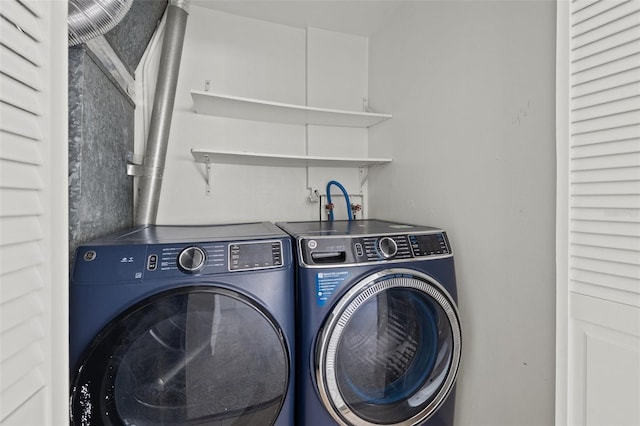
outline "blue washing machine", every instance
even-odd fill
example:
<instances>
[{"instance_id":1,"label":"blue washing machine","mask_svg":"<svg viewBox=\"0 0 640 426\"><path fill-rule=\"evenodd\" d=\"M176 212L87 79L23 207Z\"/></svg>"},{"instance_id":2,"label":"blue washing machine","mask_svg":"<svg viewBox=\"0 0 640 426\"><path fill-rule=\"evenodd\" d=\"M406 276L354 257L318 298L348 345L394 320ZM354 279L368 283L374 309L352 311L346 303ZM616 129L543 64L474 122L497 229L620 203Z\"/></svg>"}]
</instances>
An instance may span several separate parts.
<instances>
[{"instance_id":1,"label":"blue washing machine","mask_svg":"<svg viewBox=\"0 0 640 426\"><path fill-rule=\"evenodd\" d=\"M293 426L294 346L294 273L290 237L270 222L214 226L146 226L83 245L77 249L70 283L70 347L71 379L70 417L72 425L264 425Z\"/></svg>"},{"instance_id":2,"label":"blue washing machine","mask_svg":"<svg viewBox=\"0 0 640 426\"><path fill-rule=\"evenodd\" d=\"M324 222L290 222L276 224L293 236L297 261L296 284L297 288L298 356L296 424L307 426L423 425L434 426L452 426L455 398L455 384L461 358L461 333L453 255L446 233L440 229L374 220Z\"/></svg>"}]
</instances>

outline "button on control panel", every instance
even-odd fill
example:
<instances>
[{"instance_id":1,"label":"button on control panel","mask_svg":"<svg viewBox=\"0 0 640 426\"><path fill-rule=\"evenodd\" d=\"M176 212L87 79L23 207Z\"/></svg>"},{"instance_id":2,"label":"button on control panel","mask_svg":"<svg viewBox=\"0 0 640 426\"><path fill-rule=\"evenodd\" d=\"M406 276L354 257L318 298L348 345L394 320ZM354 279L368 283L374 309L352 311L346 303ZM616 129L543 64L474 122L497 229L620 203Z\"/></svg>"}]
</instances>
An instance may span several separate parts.
<instances>
[{"instance_id":1,"label":"button on control panel","mask_svg":"<svg viewBox=\"0 0 640 426\"><path fill-rule=\"evenodd\" d=\"M157 269L158 263L158 257L156 254L152 254L148 256L147 263L147 270L149 271L153 271Z\"/></svg>"},{"instance_id":2,"label":"button on control panel","mask_svg":"<svg viewBox=\"0 0 640 426\"><path fill-rule=\"evenodd\" d=\"M357 258L358 257L360 257L364 255L364 250L362 245L360 242L356 242L354 246Z\"/></svg>"},{"instance_id":3,"label":"button on control panel","mask_svg":"<svg viewBox=\"0 0 640 426\"><path fill-rule=\"evenodd\" d=\"M377 242L377 249L379 253L382 257L386 259L394 257L398 253L398 248L397 244L393 238L387 237L382 237Z\"/></svg>"},{"instance_id":4,"label":"button on control panel","mask_svg":"<svg viewBox=\"0 0 640 426\"><path fill-rule=\"evenodd\" d=\"M206 263L206 256L205 251L201 248L197 246L191 246L182 250L179 254L177 260L177 264L179 269L186 273L193 273L198 272L203 269Z\"/></svg>"}]
</instances>

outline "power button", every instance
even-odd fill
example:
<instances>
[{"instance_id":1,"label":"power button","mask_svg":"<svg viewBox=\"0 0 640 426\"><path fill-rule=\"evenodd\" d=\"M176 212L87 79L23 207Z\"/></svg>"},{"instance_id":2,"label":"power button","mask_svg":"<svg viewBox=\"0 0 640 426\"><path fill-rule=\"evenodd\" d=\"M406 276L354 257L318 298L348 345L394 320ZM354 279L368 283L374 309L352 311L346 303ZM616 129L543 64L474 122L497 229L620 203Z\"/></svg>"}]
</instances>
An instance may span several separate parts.
<instances>
[{"instance_id":1,"label":"power button","mask_svg":"<svg viewBox=\"0 0 640 426\"><path fill-rule=\"evenodd\" d=\"M147 270L152 271L156 270L157 269L158 257L156 254L152 254L148 257L147 262Z\"/></svg>"},{"instance_id":2,"label":"power button","mask_svg":"<svg viewBox=\"0 0 640 426\"><path fill-rule=\"evenodd\" d=\"M355 246L356 256L359 257L363 256L364 252L363 247L361 243L356 243Z\"/></svg>"}]
</instances>

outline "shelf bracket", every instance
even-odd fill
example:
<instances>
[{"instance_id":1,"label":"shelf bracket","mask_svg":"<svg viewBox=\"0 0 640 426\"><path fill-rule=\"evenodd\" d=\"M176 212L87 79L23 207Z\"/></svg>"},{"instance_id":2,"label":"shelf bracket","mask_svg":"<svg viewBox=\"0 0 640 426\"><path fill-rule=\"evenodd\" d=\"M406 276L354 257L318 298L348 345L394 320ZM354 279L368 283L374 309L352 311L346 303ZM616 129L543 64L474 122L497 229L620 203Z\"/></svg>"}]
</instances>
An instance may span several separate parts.
<instances>
[{"instance_id":1,"label":"shelf bracket","mask_svg":"<svg viewBox=\"0 0 640 426\"><path fill-rule=\"evenodd\" d=\"M360 189L362 189L362 188L367 181L368 179L369 171L369 167L365 166L361 166L363 167L359 167L360 183Z\"/></svg>"},{"instance_id":2,"label":"shelf bracket","mask_svg":"<svg viewBox=\"0 0 640 426\"><path fill-rule=\"evenodd\" d=\"M206 195L209 196L211 192L212 176L212 169L210 160L210 156L208 154L204 154L204 160L206 170L205 171L206 191Z\"/></svg>"}]
</instances>

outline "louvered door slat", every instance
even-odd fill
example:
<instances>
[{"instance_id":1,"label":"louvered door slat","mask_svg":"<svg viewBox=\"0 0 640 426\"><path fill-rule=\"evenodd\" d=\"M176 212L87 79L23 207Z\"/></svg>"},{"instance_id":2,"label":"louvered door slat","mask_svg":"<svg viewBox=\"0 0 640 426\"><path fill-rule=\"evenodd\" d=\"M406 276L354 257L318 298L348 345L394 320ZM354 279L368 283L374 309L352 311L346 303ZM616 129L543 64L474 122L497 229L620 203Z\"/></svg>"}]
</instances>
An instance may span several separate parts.
<instances>
[{"instance_id":1,"label":"louvered door slat","mask_svg":"<svg viewBox=\"0 0 640 426\"><path fill-rule=\"evenodd\" d=\"M611 276L640 280L640 266L635 264L631 264L614 261L608 261L601 258L584 258L573 255L571 257L573 268L583 271L604 274ZM637 288L635 290L637 293Z\"/></svg>"},{"instance_id":2,"label":"louvered door slat","mask_svg":"<svg viewBox=\"0 0 640 426\"><path fill-rule=\"evenodd\" d=\"M3 362L1 367L0 374L3 378L1 385L0 391L3 391L19 382L22 377L27 376L29 372L38 368L44 361L44 356L41 347L38 343L34 343L17 354Z\"/></svg>"},{"instance_id":3,"label":"louvered door slat","mask_svg":"<svg viewBox=\"0 0 640 426\"><path fill-rule=\"evenodd\" d=\"M640 264L640 251L615 249L590 246L574 245L574 250L573 255L580 258L602 260L613 262L624 263L636 266Z\"/></svg>"},{"instance_id":4,"label":"louvered door slat","mask_svg":"<svg viewBox=\"0 0 640 426\"><path fill-rule=\"evenodd\" d=\"M634 126L638 121L637 116L640 115L640 111L636 108L635 99L630 109L627 109L626 111L584 120L573 122L573 129L572 134L584 134L584 133L600 131L602 129L613 129ZM587 115L589 112L585 111L583 115ZM597 109L595 113L597 114Z\"/></svg>"},{"instance_id":5,"label":"louvered door slat","mask_svg":"<svg viewBox=\"0 0 640 426\"><path fill-rule=\"evenodd\" d=\"M40 369L35 369L30 371L27 375L20 378L22 379L4 391L0 395L0 405L4 411L10 413L18 408L22 404L24 403L23 396L26 395L33 395L41 389L42 389L46 382Z\"/></svg>"},{"instance_id":6,"label":"louvered door slat","mask_svg":"<svg viewBox=\"0 0 640 426\"><path fill-rule=\"evenodd\" d=\"M640 243L637 238L625 235L608 235L574 232L572 235L572 242L577 245L586 245L609 248L613 248L637 251L640 251ZM624 221L626 219L625 212L609 212L614 216ZM573 217L574 220L581 220L581 214L588 214L591 210L582 210ZM606 212L604 216L610 216ZM596 220L601 220L598 218L596 219L590 218ZM608 221L613 221L616 219L612 219ZM629 215L630 211L626 213Z\"/></svg>"},{"instance_id":7,"label":"louvered door slat","mask_svg":"<svg viewBox=\"0 0 640 426\"><path fill-rule=\"evenodd\" d=\"M611 169L604 168L595 170L586 170L572 171L571 176L572 182L621 182L636 181L640 180L640 166L636 167L632 167Z\"/></svg>"},{"instance_id":8,"label":"louvered door slat","mask_svg":"<svg viewBox=\"0 0 640 426\"><path fill-rule=\"evenodd\" d=\"M577 36L573 40L571 52L574 52L594 44L615 36L619 33L629 31L635 31L635 29L640 23L640 12L635 12L624 16L608 25L604 25L593 30Z\"/></svg>"},{"instance_id":9,"label":"louvered door slat","mask_svg":"<svg viewBox=\"0 0 640 426\"><path fill-rule=\"evenodd\" d=\"M610 62L602 63L600 65L585 69L581 69L577 67L573 73L573 80L575 84L583 84L595 81L600 79L607 78L612 75L618 74L629 71L633 74L636 74L640 73L640 68L638 65L640 58L640 52L632 55L619 58ZM635 80L637 81L637 74Z\"/></svg>"},{"instance_id":10,"label":"louvered door slat","mask_svg":"<svg viewBox=\"0 0 640 426\"><path fill-rule=\"evenodd\" d=\"M633 25L629 28L624 29L607 37L596 40L583 46L574 48L571 53L571 60L574 62L581 62L590 58L594 58L601 59L605 57L601 55L616 49L623 49L627 46L638 41L637 34L635 30L636 25ZM640 21L639 19L638 25L640 25Z\"/></svg>"},{"instance_id":11,"label":"louvered door slat","mask_svg":"<svg viewBox=\"0 0 640 426\"><path fill-rule=\"evenodd\" d=\"M28 10L35 16L39 18L43 18L45 14L45 9L42 0L20 0L20 4Z\"/></svg>"},{"instance_id":12,"label":"louvered door slat","mask_svg":"<svg viewBox=\"0 0 640 426\"><path fill-rule=\"evenodd\" d=\"M4 302L0 314L1 323L0 326L0 332L4 332L43 313L44 308L40 298L41 296L39 292L32 292L22 297Z\"/></svg>"},{"instance_id":13,"label":"louvered door slat","mask_svg":"<svg viewBox=\"0 0 640 426\"><path fill-rule=\"evenodd\" d=\"M3 141L0 145L0 159L9 160L22 163L37 165L43 164L41 149L38 141L10 133L2 132L0 130L0 137Z\"/></svg>"},{"instance_id":14,"label":"louvered door slat","mask_svg":"<svg viewBox=\"0 0 640 426\"><path fill-rule=\"evenodd\" d=\"M0 198L2 202L0 205L0 217L23 216L28 216L41 215L43 212L43 207L38 195L35 191L26 191L17 189L5 188L0 188Z\"/></svg>"},{"instance_id":15,"label":"louvered door slat","mask_svg":"<svg viewBox=\"0 0 640 426\"><path fill-rule=\"evenodd\" d=\"M0 130L17 135L22 136L36 140L41 140L43 137L42 131L38 122L38 116L15 107L4 103L0 103L0 116L2 116L2 120Z\"/></svg>"},{"instance_id":16,"label":"louvered door slat","mask_svg":"<svg viewBox=\"0 0 640 426\"><path fill-rule=\"evenodd\" d=\"M617 0L615 1L595 1L588 4L578 8L574 8L574 12L572 13L572 17L574 25L579 25L589 21L616 7L618 7L628 0Z\"/></svg>"},{"instance_id":17,"label":"louvered door slat","mask_svg":"<svg viewBox=\"0 0 640 426\"><path fill-rule=\"evenodd\" d=\"M0 334L3 344L0 348L0 361L3 362L20 353L25 351L26 348L33 344L40 342L45 335L44 328L40 317L35 317L18 325Z\"/></svg>"},{"instance_id":18,"label":"louvered door slat","mask_svg":"<svg viewBox=\"0 0 640 426\"><path fill-rule=\"evenodd\" d=\"M622 208L602 207L597 208L593 207L594 208L587 208L575 209L572 214L572 219L575 220L591 221L614 222L640 222L640 217L635 209L631 208L626 209ZM627 246L620 246L620 248L628 248L633 247L633 243ZM607 246L610 247L618 247L616 246ZM636 245L640 246L640 242Z\"/></svg>"},{"instance_id":19,"label":"louvered door slat","mask_svg":"<svg viewBox=\"0 0 640 426\"><path fill-rule=\"evenodd\" d=\"M588 8L593 6L593 5L598 3L601 0L573 0L572 2L573 4L571 13L574 15L579 12L583 11Z\"/></svg>"},{"instance_id":20,"label":"louvered door slat","mask_svg":"<svg viewBox=\"0 0 640 426\"><path fill-rule=\"evenodd\" d=\"M573 112L593 106L596 106L619 100L640 96L640 82L632 82L632 83L586 94L580 97L573 99L572 104Z\"/></svg>"},{"instance_id":21,"label":"louvered door slat","mask_svg":"<svg viewBox=\"0 0 640 426\"><path fill-rule=\"evenodd\" d=\"M2 181L2 188L18 188L28 190L38 190L43 188L43 180L38 166L11 161L0 160L0 178Z\"/></svg>"},{"instance_id":22,"label":"louvered door slat","mask_svg":"<svg viewBox=\"0 0 640 426\"><path fill-rule=\"evenodd\" d=\"M572 171L608 169L634 167L640 165L640 152L632 152L630 153L625 153L615 154L598 157L577 158L573 162Z\"/></svg>"},{"instance_id":23,"label":"louvered door slat","mask_svg":"<svg viewBox=\"0 0 640 426\"><path fill-rule=\"evenodd\" d=\"M28 9L23 6L25 5L14 1L7 1L5 6L4 5L0 14L8 21L19 27L22 32L29 37L38 42L42 41L42 32L36 16Z\"/></svg>"},{"instance_id":24,"label":"louvered door slat","mask_svg":"<svg viewBox=\"0 0 640 426\"><path fill-rule=\"evenodd\" d=\"M637 280L638 279L598 272L576 269L572 271L571 277L573 281L618 290L632 294L637 292Z\"/></svg>"},{"instance_id":25,"label":"louvered door slat","mask_svg":"<svg viewBox=\"0 0 640 426\"><path fill-rule=\"evenodd\" d=\"M38 99L37 91L26 85L13 79L0 74L0 101L28 112L35 115L41 115L43 111Z\"/></svg>"},{"instance_id":26,"label":"louvered door slat","mask_svg":"<svg viewBox=\"0 0 640 426\"><path fill-rule=\"evenodd\" d=\"M38 272L34 269L24 269L1 275L2 282L0 284L0 304L13 299L24 296L29 293L36 290L41 289L44 285L42 278Z\"/></svg>"},{"instance_id":27,"label":"louvered door slat","mask_svg":"<svg viewBox=\"0 0 640 426\"><path fill-rule=\"evenodd\" d=\"M41 240L43 237L43 233L38 216L16 216L14 217L0 217L0 240L2 241L1 245L6 245L30 242Z\"/></svg>"},{"instance_id":28,"label":"louvered door slat","mask_svg":"<svg viewBox=\"0 0 640 426\"><path fill-rule=\"evenodd\" d=\"M622 127L615 127L603 129L580 133L572 133L572 139L575 146L579 146L591 144L597 144L607 142L628 140L640 138L640 124L635 124Z\"/></svg>"},{"instance_id":29,"label":"louvered door slat","mask_svg":"<svg viewBox=\"0 0 640 426\"><path fill-rule=\"evenodd\" d=\"M5 22L0 27L0 39L5 40L10 40L11 44L9 48L31 63L35 66L42 66L42 58L38 42L17 28ZM2 3L10 4L15 2L11 0L3 0Z\"/></svg>"},{"instance_id":30,"label":"louvered door slat","mask_svg":"<svg viewBox=\"0 0 640 426\"><path fill-rule=\"evenodd\" d=\"M572 148L570 153L571 159L578 159L591 157L606 156L638 152L640 144L640 139L631 139L627 140L615 141L576 146Z\"/></svg>"},{"instance_id":31,"label":"louvered door slat","mask_svg":"<svg viewBox=\"0 0 640 426\"><path fill-rule=\"evenodd\" d=\"M572 81L572 100L580 97L631 84L634 84L638 82L638 74L640 70L637 66L627 70L616 73L618 74L604 76L595 80L579 83L575 81Z\"/></svg>"},{"instance_id":32,"label":"louvered door slat","mask_svg":"<svg viewBox=\"0 0 640 426\"><path fill-rule=\"evenodd\" d=\"M3 202L0 206L0 217L23 216L28 216L41 215L43 212L42 203L41 203L37 193L33 191L27 191L16 189L4 188L0 188L0 198Z\"/></svg>"},{"instance_id":33,"label":"louvered door slat","mask_svg":"<svg viewBox=\"0 0 640 426\"><path fill-rule=\"evenodd\" d=\"M626 236L637 239L640 234L640 224L631 222L609 222L597 221L575 220L572 215L571 232L577 233L598 234L603 235Z\"/></svg>"},{"instance_id":34,"label":"louvered door slat","mask_svg":"<svg viewBox=\"0 0 640 426\"><path fill-rule=\"evenodd\" d=\"M572 122L577 123L583 122L587 120L606 119L614 115L625 114L625 113L632 114L636 113L640 111L640 95L612 101L574 111L571 115ZM634 124L633 119L630 124Z\"/></svg>"},{"instance_id":35,"label":"louvered door slat","mask_svg":"<svg viewBox=\"0 0 640 426\"><path fill-rule=\"evenodd\" d=\"M636 195L574 195L571 200L571 206L574 208L588 207L586 208L601 208L605 207L614 208L621 208L625 209L630 208L637 208L640 204L640 196ZM638 232L640 232L640 226L638 226Z\"/></svg>"},{"instance_id":36,"label":"louvered door slat","mask_svg":"<svg viewBox=\"0 0 640 426\"><path fill-rule=\"evenodd\" d=\"M30 62L10 49L0 44L0 56L2 56L2 61L0 61L0 72L34 89L38 90L42 90L42 82L39 74Z\"/></svg>"},{"instance_id":37,"label":"louvered door slat","mask_svg":"<svg viewBox=\"0 0 640 426\"><path fill-rule=\"evenodd\" d=\"M629 195L636 195L640 194L640 189L636 182L632 181L628 181L626 182L601 182L579 183L573 183L571 186L571 190L574 195L620 195L624 196Z\"/></svg>"},{"instance_id":38,"label":"louvered door slat","mask_svg":"<svg viewBox=\"0 0 640 426\"><path fill-rule=\"evenodd\" d=\"M628 57L632 57L638 51L638 47L640 44L640 40L633 40L631 41L626 41L620 44L613 45L606 49L590 53L584 51L585 49L575 51L572 58L573 64L572 71L575 73L584 71L602 66L602 64L612 63ZM628 31L634 35L634 31ZM599 50L597 46L595 50Z\"/></svg>"},{"instance_id":39,"label":"louvered door slat","mask_svg":"<svg viewBox=\"0 0 640 426\"><path fill-rule=\"evenodd\" d=\"M37 268L43 261L43 255L40 246L35 243L29 243L27 244L23 244L7 246L0 245L0 269L4 274L14 272L24 268Z\"/></svg>"},{"instance_id":40,"label":"louvered door slat","mask_svg":"<svg viewBox=\"0 0 640 426\"><path fill-rule=\"evenodd\" d=\"M591 16L585 17L579 22L574 22L572 29L572 37L576 44L580 44L578 38L591 32L605 31L601 37L608 36L621 29L619 22L626 17L633 19L638 12L637 7L632 1L623 1L607 0L599 3L603 10L598 10L598 6L585 11L585 15L589 14ZM590 13L592 11L597 13Z\"/></svg>"}]
</instances>

